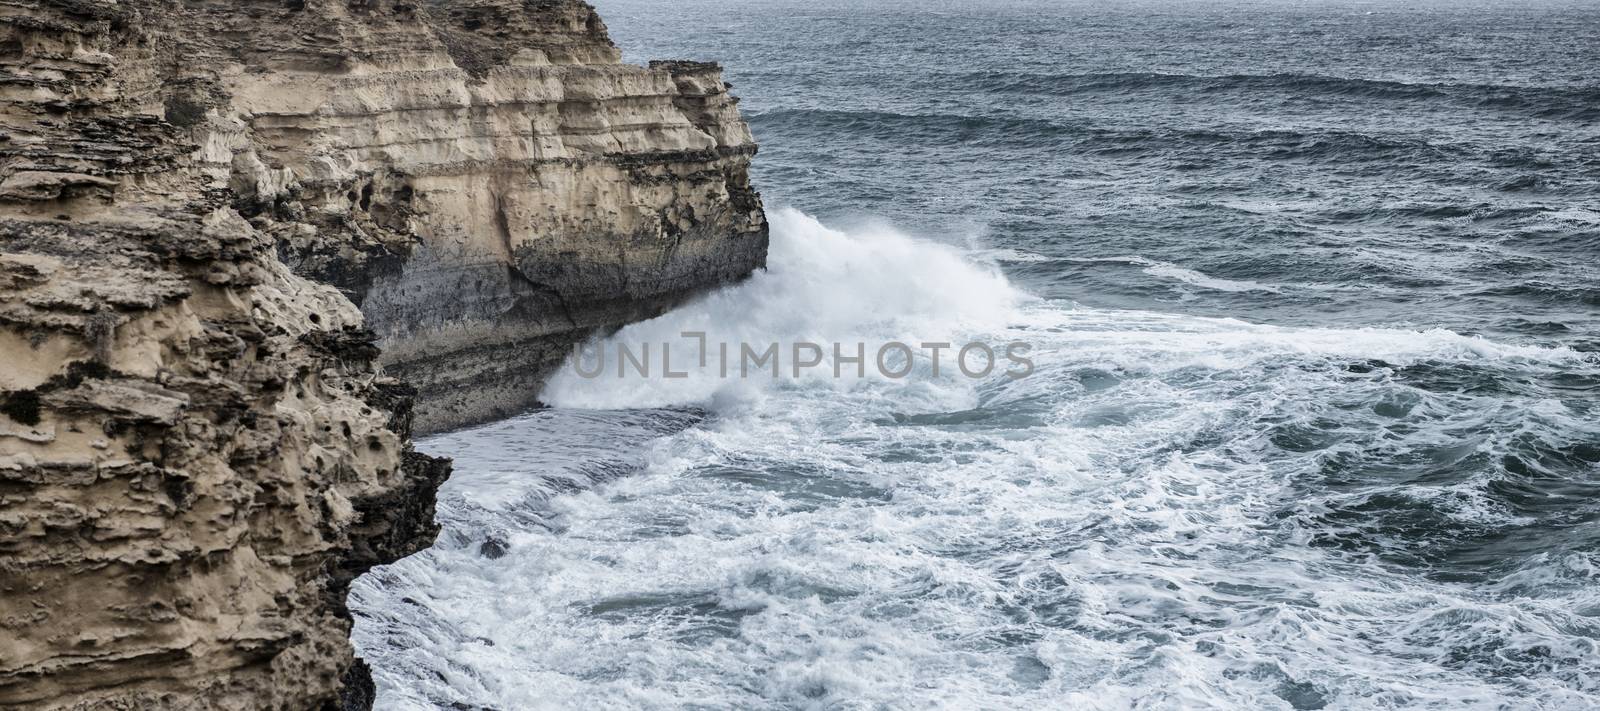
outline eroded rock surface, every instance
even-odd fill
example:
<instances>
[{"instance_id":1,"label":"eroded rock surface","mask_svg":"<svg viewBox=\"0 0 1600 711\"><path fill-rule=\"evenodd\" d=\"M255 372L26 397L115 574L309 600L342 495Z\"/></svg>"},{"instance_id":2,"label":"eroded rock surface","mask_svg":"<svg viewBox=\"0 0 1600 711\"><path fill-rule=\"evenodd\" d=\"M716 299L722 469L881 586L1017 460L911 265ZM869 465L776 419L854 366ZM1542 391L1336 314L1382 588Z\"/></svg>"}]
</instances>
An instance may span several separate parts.
<instances>
[{"instance_id":1,"label":"eroded rock surface","mask_svg":"<svg viewBox=\"0 0 1600 711\"><path fill-rule=\"evenodd\" d=\"M341 287L360 307L380 339L384 365L419 389L418 428L430 431L501 417L533 404L540 384L576 343L594 330L653 316L696 292L740 278L764 263L768 226L747 172L755 147L715 64L658 61L648 68L622 64L599 19L583 2L503 0L421 3L378 2L337 5L301 33L255 39L251 65L218 73L215 87L196 86L183 105L207 106L210 125L227 124L209 135L215 174L227 173L245 214L278 240L286 261L298 272ZM281 11L262 11L263 22L286 22ZM332 57L323 38L336 35L340 53Z\"/></svg>"},{"instance_id":2,"label":"eroded rock surface","mask_svg":"<svg viewBox=\"0 0 1600 711\"><path fill-rule=\"evenodd\" d=\"M345 589L361 571L421 549L434 539L433 496L450 465L411 450L412 427L438 430L526 407L569 345L592 331L654 314L697 291L741 277L764 261L767 228L746 173L754 146L714 65L682 62L624 66L590 7L571 0L0 0L0 708L310 709L370 706L371 682L350 650Z\"/></svg>"}]
</instances>

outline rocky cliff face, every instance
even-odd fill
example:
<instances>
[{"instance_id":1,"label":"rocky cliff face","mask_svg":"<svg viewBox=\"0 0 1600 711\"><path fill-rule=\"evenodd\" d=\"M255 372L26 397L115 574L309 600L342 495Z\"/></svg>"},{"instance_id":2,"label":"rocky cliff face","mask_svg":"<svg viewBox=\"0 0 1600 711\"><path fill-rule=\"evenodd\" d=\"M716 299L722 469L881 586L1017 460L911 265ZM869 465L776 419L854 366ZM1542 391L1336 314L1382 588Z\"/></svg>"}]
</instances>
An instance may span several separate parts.
<instances>
[{"instance_id":1,"label":"rocky cliff face","mask_svg":"<svg viewBox=\"0 0 1600 711\"><path fill-rule=\"evenodd\" d=\"M583 2L498 0L446 1L425 4L386 2L327 4L321 13L273 8L259 13L262 24L292 23L298 31L249 38L253 46L241 51L237 39L191 52L219 65L245 51L247 63L195 85L180 105L205 108L212 131L207 156L219 176L225 171L246 215L278 241L286 261L299 272L340 287L359 305L379 338L386 368L419 388L418 426L428 432L503 416L532 404L543 379L589 332L657 314L692 293L739 278L764 264L767 229L759 199L748 183L748 164L755 147L714 64L660 61L647 68L622 64L597 15ZM222 37L238 29L237 10L190 23Z\"/></svg>"},{"instance_id":2,"label":"rocky cliff face","mask_svg":"<svg viewBox=\"0 0 1600 711\"><path fill-rule=\"evenodd\" d=\"M653 314L700 289L738 278L763 263L767 229L745 171L754 148L714 65L679 62L623 66L591 8L573 0L0 0L0 499L0 707L295 709L370 706L370 682L350 651L344 593L355 575L431 543L433 495L449 464L411 451L412 427L437 429L500 415L531 403L542 377L587 333Z\"/></svg>"}]
</instances>

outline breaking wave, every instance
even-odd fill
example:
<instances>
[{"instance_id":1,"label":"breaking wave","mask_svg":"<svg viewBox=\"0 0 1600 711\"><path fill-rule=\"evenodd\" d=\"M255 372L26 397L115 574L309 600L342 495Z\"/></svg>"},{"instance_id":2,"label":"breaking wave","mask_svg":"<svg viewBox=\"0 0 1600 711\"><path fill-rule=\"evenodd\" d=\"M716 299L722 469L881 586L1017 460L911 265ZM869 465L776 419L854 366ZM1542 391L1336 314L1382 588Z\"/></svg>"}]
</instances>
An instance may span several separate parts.
<instances>
[{"instance_id":1,"label":"breaking wave","mask_svg":"<svg viewBox=\"0 0 1600 711\"><path fill-rule=\"evenodd\" d=\"M1026 379L933 377L924 363L910 379L765 378L732 383L703 373L678 381L558 376L547 396L558 408L424 442L428 450L456 457L458 471L441 492L439 545L359 580L352 594L359 650L375 667L383 708L727 707L1070 706L1490 708L1508 698L1525 708L1571 708L1599 702L1600 570L1595 564L1600 426L1580 394L1600 385L1600 361L1574 350L1502 343L1440 330L1287 328L1223 319L1083 307L1025 296L975 254L886 230L845 233L792 210L774 213L771 271L610 337L613 343L661 340L694 329L745 339L982 339L1032 342L1039 371ZM1158 262L1118 258L1160 272Z\"/></svg>"}]
</instances>

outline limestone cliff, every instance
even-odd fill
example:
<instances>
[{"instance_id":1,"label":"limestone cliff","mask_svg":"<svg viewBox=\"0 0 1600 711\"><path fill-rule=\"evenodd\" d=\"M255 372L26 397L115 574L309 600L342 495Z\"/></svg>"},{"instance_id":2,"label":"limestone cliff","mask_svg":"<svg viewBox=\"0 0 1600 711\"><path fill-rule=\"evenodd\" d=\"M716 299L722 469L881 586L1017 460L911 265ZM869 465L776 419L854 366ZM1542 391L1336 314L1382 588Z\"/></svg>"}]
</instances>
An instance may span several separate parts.
<instances>
[{"instance_id":1,"label":"limestone cliff","mask_svg":"<svg viewBox=\"0 0 1600 711\"><path fill-rule=\"evenodd\" d=\"M433 495L449 464L411 451L410 432L478 421L528 405L568 345L594 331L653 314L699 290L744 276L764 261L767 228L746 172L754 146L714 65L684 62L623 66L593 10L577 0L0 0L0 708L354 709L370 704L370 681L350 650L344 594L352 577L431 543Z\"/></svg>"},{"instance_id":2,"label":"limestone cliff","mask_svg":"<svg viewBox=\"0 0 1600 711\"><path fill-rule=\"evenodd\" d=\"M296 32L253 34L249 50L234 42L189 50L190 61L221 65L245 51L247 61L194 86L179 104L210 110L208 156L217 175L227 172L244 214L278 240L286 262L299 272L340 287L360 306L380 340L385 367L419 388L418 427L430 431L503 416L532 404L543 379L589 332L655 315L694 292L741 277L764 263L768 233L759 198L748 182L748 166L755 147L715 64L658 61L648 68L622 64L597 15L581 1L476 0L425 4L350 2L308 19L307 12L260 12L262 24L292 23ZM238 14L230 12L189 23L224 38Z\"/></svg>"}]
</instances>

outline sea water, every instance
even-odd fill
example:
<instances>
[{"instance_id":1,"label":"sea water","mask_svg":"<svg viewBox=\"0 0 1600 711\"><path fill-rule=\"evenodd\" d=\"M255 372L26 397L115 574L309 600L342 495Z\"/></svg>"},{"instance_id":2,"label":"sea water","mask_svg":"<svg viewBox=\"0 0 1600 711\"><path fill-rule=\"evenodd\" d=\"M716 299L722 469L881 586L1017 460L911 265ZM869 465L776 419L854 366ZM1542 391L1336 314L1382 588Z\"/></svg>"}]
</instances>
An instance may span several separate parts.
<instances>
[{"instance_id":1,"label":"sea water","mask_svg":"<svg viewBox=\"0 0 1600 711\"><path fill-rule=\"evenodd\" d=\"M723 60L763 149L755 164L773 227L768 271L590 345L600 349L671 343L685 378L563 370L544 391L551 409L422 441L419 448L457 460L438 504L444 531L435 547L360 578L351 595L358 650L373 666L383 708L1600 708L1600 87L1600 11L1590 4L696 2L598 4L628 58L688 56ZM710 343L1029 343L1032 373L971 378L918 352L905 378L831 367L724 376L680 335L703 331Z\"/></svg>"}]
</instances>

